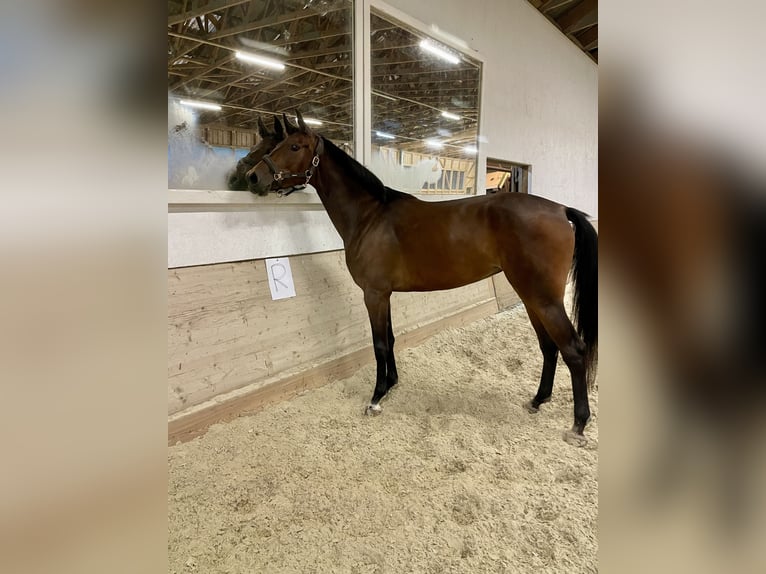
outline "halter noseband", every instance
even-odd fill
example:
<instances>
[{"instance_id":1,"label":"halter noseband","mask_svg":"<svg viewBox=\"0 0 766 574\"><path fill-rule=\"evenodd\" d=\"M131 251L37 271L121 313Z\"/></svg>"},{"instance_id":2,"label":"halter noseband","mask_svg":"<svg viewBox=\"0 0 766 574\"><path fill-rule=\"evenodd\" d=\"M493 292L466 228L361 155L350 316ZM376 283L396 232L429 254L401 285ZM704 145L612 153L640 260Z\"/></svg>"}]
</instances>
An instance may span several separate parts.
<instances>
[{"instance_id":1,"label":"halter noseband","mask_svg":"<svg viewBox=\"0 0 766 574\"><path fill-rule=\"evenodd\" d=\"M305 183L278 190L277 193L280 196L286 196L297 190L305 188L309 183L310 180L319 164L320 159L319 156L323 151L324 145L322 136L317 136L318 140L309 168L302 173L290 173L283 170L278 170L276 165L273 162L269 154L264 155L262 159L273 175L274 182L281 182L286 179L297 177L305 177Z\"/></svg>"}]
</instances>

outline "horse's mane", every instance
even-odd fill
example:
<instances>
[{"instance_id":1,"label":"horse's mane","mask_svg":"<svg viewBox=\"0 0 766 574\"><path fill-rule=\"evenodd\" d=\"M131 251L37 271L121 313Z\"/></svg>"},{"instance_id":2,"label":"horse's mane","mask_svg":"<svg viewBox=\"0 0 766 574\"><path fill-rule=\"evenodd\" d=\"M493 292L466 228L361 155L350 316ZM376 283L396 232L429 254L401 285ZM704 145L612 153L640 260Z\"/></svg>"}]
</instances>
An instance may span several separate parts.
<instances>
[{"instance_id":1,"label":"horse's mane","mask_svg":"<svg viewBox=\"0 0 766 574\"><path fill-rule=\"evenodd\" d=\"M380 179L372 172L341 149L324 136L323 136L325 152L329 153L334 162L342 169L346 170L352 177L358 181L363 189L382 203L390 203L391 201L405 197L412 197L411 195L392 189L384 185Z\"/></svg>"}]
</instances>

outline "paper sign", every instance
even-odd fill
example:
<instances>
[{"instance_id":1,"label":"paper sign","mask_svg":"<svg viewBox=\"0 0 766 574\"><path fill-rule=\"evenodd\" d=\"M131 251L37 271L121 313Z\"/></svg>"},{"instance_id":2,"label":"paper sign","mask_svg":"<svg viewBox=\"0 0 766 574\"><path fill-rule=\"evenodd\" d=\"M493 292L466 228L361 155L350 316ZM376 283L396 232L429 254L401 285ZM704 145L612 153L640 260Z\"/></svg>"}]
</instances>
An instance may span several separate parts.
<instances>
[{"instance_id":1,"label":"paper sign","mask_svg":"<svg viewBox=\"0 0 766 574\"><path fill-rule=\"evenodd\" d=\"M296 296L289 260L288 258L274 258L270 259L266 259L266 265L272 299L277 300Z\"/></svg>"}]
</instances>

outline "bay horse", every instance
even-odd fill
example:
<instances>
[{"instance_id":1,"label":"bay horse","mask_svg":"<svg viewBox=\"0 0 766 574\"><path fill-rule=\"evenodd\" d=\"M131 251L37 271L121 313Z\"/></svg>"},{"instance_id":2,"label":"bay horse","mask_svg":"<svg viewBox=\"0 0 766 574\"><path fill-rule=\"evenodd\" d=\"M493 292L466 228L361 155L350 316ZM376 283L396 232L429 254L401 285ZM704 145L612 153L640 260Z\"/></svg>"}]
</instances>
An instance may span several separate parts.
<instances>
[{"instance_id":1,"label":"bay horse","mask_svg":"<svg viewBox=\"0 0 766 574\"><path fill-rule=\"evenodd\" d=\"M261 139L257 144L251 147L249 153L238 161L236 165L227 175L227 185L229 190L236 191L253 191L250 187L246 174L250 170L259 162L264 155L273 149L280 142L284 139L284 129L278 118L274 116L274 131L269 131L260 117L257 119L258 132Z\"/></svg>"},{"instance_id":2,"label":"bay horse","mask_svg":"<svg viewBox=\"0 0 766 574\"><path fill-rule=\"evenodd\" d=\"M587 442L582 432L590 416L587 390L594 377L597 348L597 234L584 213L543 198L524 194L497 194L430 203L387 187L371 172L326 138L309 129L297 111L298 127L285 120L287 137L246 174L252 189L263 196L273 189L281 190L297 182L312 183L344 244L346 263L354 282L362 288L371 326L377 373L373 396L365 411L368 415L381 413L380 401L398 381L389 298L394 291L432 291L459 287L488 277L502 271L521 298L537 336L543 356L543 368L537 393L525 406L532 413L550 399L559 352L571 373L574 406L574 426L563 434L565 441L582 447ZM573 274L575 328L565 312L564 294L570 268Z\"/></svg>"}]
</instances>

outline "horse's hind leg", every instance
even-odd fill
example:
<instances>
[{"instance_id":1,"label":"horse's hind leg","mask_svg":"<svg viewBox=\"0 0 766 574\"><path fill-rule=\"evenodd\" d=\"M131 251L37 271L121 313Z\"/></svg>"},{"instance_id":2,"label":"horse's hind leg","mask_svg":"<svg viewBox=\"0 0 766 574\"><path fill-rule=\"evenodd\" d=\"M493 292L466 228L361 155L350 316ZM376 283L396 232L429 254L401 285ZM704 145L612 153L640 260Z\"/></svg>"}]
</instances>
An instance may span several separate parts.
<instances>
[{"instance_id":1,"label":"horse's hind leg","mask_svg":"<svg viewBox=\"0 0 766 574\"><path fill-rule=\"evenodd\" d=\"M557 363L559 350L555 343L548 333L540 320L532 309L525 305L531 323L537 335L539 346L543 355L543 367L538 390L534 398L524 405L530 413L537 413L541 404L549 401L552 393L555 371Z\"/></svg>"},{"instance_id":2,"label":"horse's hind leg","mask_svg":"<svg viewBox=\"0 0 766 574\"><path fill-rule=\"evenodd\" d=\"M547 332L558 348L564 361L568 367L571 375L574 404L574 424L571 431L566 432L564 438L568 443L583 447L587 442L583 434L583 430L590 416L587 392L585 345L575 330L565 311L563 301L542 306L535 306L535 312Z\"/></svg>"},{"instance_id":3,"label":"horse's hind leg","mask_svg":"<svg viewBox=\"0 0 766 574\"><path fill-rule=\"evenodd\" d=\"M379 414L382 410L379 403L389 388L387 374L387 368L391 351L389 344L389 330L390 294L371 290L365 290L364 299L368 312L371 325L374 351L376 360L377 369L375 389L370 403L366 409L366 414Z\"/></svg>"}]
</instances>

